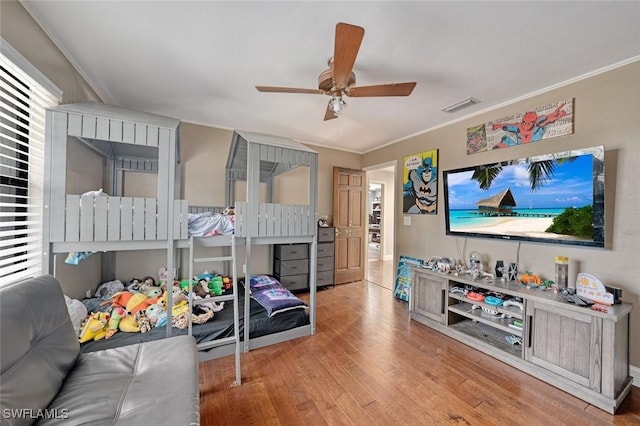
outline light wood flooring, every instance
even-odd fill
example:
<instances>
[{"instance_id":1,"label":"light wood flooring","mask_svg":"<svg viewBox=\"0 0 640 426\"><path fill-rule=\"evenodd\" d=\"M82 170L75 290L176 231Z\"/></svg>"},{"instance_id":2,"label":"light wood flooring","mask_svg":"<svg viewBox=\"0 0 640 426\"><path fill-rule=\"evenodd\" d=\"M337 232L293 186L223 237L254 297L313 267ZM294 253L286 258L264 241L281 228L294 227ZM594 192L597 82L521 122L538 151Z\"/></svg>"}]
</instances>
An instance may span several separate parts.
<instances>
[{"instance_id":1,"label":"light wood flooring","mask_svg":"<svg viewBox=\"0 0 640 426\"><path fill-rule=\"evenodd\" d=\"M381 286L390 290L393 290L395 282L395 274L392 260L382 261L384 260L379 260L380 255L379 250L381 249L373 247L374 245L370 243L368 249L368 260L367 265L366 280L374 284Z\"/></svg>"},{"instance_id":2,"label":"light wood flooring","mask_svg":"<svg viewBox=\"0 0 640 426\"><path fill-rule=\"evenodd\" d=\"M319 291L317 295L317 331L314 335L255 350L242 355L242 385L234 386L233 356L200 363L201 423L205 425L423 425L446 424L469 425L640 425L640 388L634 387L615 417L566 393L422 325L408 319L407 304L393 297L391 291L379 285L361 281Z\"/></svg>"}]
</instances>

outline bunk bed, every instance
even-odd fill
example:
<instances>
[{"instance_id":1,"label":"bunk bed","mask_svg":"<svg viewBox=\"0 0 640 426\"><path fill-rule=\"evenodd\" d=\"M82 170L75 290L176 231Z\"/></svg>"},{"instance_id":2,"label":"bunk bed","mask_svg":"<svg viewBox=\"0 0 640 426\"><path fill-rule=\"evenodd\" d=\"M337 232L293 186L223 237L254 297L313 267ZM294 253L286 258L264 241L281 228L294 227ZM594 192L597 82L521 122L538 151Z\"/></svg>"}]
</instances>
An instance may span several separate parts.
<instances>
[{"instance_id":1,"label":"bunk bed","mask_svg":"<svg viewBox=\"0 0 640 426\"><path fill-rule=\"evenodd\" d=\"M251 276L251 247L258 245L304 242L310 244L312 252L316 250L317 153L292 140L243 131L234 131L226 169L226 205L235 205L235 235L218 235L210 237L190 237L188 231L188 215L208 211L217 213L222 209L188 205L188 201L179 199L180 180L180 120L94 103L59 105L47 111L46 128L47 150L45 154L45 212L43 218L43 272L55 275L56 255L72 252L106 252L103 261L105 271L113 269L113 258L107 254L120 250L166 250L166 267L170 274L178 262L178 251L188 248L190 261L189 276L193 276L193 264L199 259L193 254L199 247L223 247L233 254L206 261L230 261L233 265L234 289L238 289L235 244L245 245L246 255L243 271L246 277ZM229 300L234 304L233 312L216 313L217 325L205 324L190 326L186 332L195 335L201 343L201 360L230 354L235 348L237 384L240 384L239 350L242 339L244 351L315 333L315 259L311 258L309 313L304 320L281 321L289 327L256 331L251 322L265 323L263 315L251 299L249 286L217 300ZM110 197L67 194L67 149L71 138L78 140L105 159L104 177ZM271 202L273 178L300 165L309 167L309 205L290 205L260 202L260 183L266 183ZM157 173L157 198L127 197L122 195L123 174L128 171ZM185 333L173 327L162 327L136 339L155 339ZM235 202L234 183L237 179L247 181L246 201ZM101 343L94 346L127 344L128 339L115 339L108 343ZM230 322L236 332L229 337L227 328ZM168 297L167 312L171 312L172 299ZM210 344L217 339L223 344ZM237 311L241 305L242 315Z\"/></svg>"},{"instance_id":2,"label":"bunk bed","mask_svg":"<svg viewBox=\"0 0 640 426\"><path fill-rule=\"evenodd\" d=\"M309 243L309 253L315 253L317 249L317 218L318 156L317 152L291 139L241 130L234 130L226 166L226 205L235 205L236 219L236 235L244 238L246 247L245 276L249 277L262 271L253 271L251 267L251 250L254 246L293 243ZM316 321L316 256L310 256L309 279L309 324L285 331L256 338L250 338L249 328L244 328L244 351L295 338L314 334ZM299 167L308 167L308 205L274 203L274 182L277 177ZM246 181L246 197L244 202L236 202L235 181ZM260 184L265 184L267 202L260 202ZM250 303L244 303L244 318L250 318ZM245 286L245 300L250 300L250 286Z\"/></svg>"}]
</instances>

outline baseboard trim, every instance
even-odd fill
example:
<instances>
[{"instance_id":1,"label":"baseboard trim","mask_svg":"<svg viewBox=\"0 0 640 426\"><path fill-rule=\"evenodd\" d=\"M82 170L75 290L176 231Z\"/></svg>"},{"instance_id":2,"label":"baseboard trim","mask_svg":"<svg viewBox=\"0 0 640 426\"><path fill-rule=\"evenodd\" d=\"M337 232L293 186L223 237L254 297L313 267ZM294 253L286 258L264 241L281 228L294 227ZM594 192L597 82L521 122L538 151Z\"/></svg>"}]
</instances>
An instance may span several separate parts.
<instances>
[{"instance_id":1,"label":"baseboard trim","mask_svg":"<svg viewBox=\"0 0 640 426\"><path fill-rule=\"evenodd\" d=\"M630 368L630 373L633 378L633 386L640 387L640 367L638 367L631 365Z\"/></svg>"}]
</instances>

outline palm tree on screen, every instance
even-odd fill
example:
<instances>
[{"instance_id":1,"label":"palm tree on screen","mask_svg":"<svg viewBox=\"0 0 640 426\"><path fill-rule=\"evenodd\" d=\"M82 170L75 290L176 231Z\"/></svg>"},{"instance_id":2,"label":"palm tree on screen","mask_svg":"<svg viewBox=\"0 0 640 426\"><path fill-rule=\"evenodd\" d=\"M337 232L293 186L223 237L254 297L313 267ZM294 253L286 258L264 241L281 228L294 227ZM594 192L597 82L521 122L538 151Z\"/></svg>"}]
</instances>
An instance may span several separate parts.
<instances>
[{"instance_id":1,"label":"palm tree on screen","mask_svg":"<svg viewBox=\"0 0 640 426\"><path fill-rule=\"evenodd\" d=\"M532 191L539 189L546 182L552 178L555 170L556 164L560 164L566 161L574 161L576 157L569 157L565 158L528 162L527 169L529 176L529 183ZM486 167L475 169L473 174L472 179L478 182L479 188L485 190L489 190L494 180L503 170L503 162L498 164Z\"/></svg>"}]
</instances>

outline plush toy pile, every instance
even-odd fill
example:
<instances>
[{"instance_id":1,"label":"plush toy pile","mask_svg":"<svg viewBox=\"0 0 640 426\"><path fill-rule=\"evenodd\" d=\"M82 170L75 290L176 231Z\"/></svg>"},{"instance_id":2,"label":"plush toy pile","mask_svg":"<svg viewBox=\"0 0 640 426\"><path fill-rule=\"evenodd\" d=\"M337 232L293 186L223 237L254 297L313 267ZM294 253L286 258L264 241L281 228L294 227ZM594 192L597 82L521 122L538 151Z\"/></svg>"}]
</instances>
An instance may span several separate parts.
<instances>
[{"instance_id":1,"label":"plush toy pile","mask_svg":"<svg viewBox=\"0 0 640 426\"><path fill-rule=\"evenodd\" d=\"M217 274L204 273L193 278L180 281L174 280L170 289L167 283L167 270L161 267L158 280L150 276L139 279L132 279L125 285L118 280L103 283L96 290L96 299L87 299L83 301L89 313L83 321L79 330L79 338L80 344L91 340L108 339L118 332L138 332L145 333L153 328L166 326L169 318L173 327L183 329L188 327L189 309L188 297L190 283L193 300L197 300L219 295L231 288L231 279ZM214 313L224 309L224 302L217 303L213 301L193 304L191 315L192 324L200 324L213 319ZM172 311L170 317L167 312L168 297L172 298ZM94 303L99 300L99 304Z\"/></svg>"}]
</instances>

